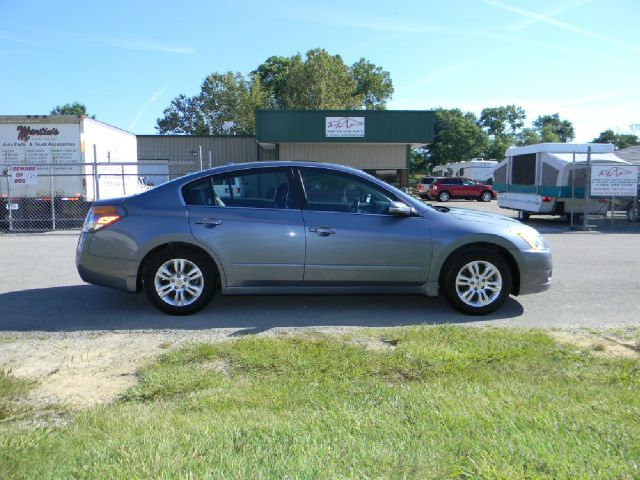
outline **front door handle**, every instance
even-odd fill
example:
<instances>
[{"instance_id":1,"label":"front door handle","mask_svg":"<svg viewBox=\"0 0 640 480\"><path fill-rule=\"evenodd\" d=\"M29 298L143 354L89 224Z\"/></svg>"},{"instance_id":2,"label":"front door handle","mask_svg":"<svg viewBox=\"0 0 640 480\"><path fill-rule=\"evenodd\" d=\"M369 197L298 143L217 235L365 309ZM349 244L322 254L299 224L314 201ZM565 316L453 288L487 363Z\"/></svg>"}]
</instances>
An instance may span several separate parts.
<instances>
[{"instance_id":1,"label":"front door handle","mask_svg":"<svg viewBox=\"0 0 640 480\"><path fill-rule=\"evenodd\" d=\"M208 228L212 228L221 224L222 220L219 219L205 218L204 219L196 221L195 224L200 225L202 225Z\"/></svg>"},{"instance_id":2,"label":"front door handle","mask_svg":"<svg viewBox=\"0 0 640 480\"><path fill-rule=\"evenodd\" d=\"M336 233L335 229L329 227L323 226L319 226L321 227L309 227L309 231L313 233L317 233L319 235L326 236L331 235Z\"/></svg>"}]
</instances>

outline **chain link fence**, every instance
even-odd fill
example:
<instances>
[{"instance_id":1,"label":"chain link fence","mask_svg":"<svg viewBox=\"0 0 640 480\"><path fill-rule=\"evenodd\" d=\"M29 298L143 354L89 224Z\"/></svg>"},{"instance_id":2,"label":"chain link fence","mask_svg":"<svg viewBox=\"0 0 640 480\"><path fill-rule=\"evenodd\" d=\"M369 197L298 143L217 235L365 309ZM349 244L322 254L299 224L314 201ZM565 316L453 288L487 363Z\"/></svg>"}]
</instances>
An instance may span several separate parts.
<instances>
[{"instance_id":1,"label":"chain link fence","mask_svg":"<svg viewBox=\"0 0 640 480\"><path fill-rule=\"evenodd\" d=\"M640 218L638 214L638 195L640 191L640 179L636 173L637 166L620 164L602 163L596 161L580 168L573 168L570 174L571 197L568 203L568 209L566 215L571 227L586 229L593 227L620 226L640 226Z\"/></svg>"},{"instance_id":2,"label":"chain link fence","mask_svg":"<svg viewBox=\"0 0 640 480\"><path fill-rule=\"evenodd\" d=\"M76 229L81 228L89 208L95 200L113 198L140 193L170 180L207 168L200 162L169 162L165 160L156 160L131 163L97 163L0 164L0 231L22 232Z\"/></svg>"}]
</instances>

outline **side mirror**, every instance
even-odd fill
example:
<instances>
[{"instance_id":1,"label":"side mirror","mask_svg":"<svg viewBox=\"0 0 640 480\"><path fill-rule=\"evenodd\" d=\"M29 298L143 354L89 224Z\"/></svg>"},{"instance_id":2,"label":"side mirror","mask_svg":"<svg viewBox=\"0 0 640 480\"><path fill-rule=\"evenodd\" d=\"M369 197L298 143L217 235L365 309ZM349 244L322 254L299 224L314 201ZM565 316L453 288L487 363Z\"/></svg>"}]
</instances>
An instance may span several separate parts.
<instances>
[{"instance_id":1,"label":"side mirror","mask_svg":"<svg viewBox=\"0 0 640 480\"><path fill-rule=\"evenodd\" d=\"M406 217L410 216L412 212L412 208L402 202L391 202L389 206L388 212L389 214L401 217Z\"/></svg>"}]
</instances>

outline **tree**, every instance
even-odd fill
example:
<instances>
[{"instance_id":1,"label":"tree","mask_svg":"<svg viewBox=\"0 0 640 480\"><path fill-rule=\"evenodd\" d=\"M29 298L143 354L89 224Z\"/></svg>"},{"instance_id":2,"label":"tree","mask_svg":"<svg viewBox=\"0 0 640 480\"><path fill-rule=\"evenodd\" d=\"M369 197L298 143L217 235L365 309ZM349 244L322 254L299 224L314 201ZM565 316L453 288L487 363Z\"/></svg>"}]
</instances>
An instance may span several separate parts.
<instances>
[{"instance_id":1,"label":"tree","mask_svg":"<svg viewBox=\"0 0 640 480\"><path fill-rule=\"evenodd\" d=\"M524 146L533 144L540 143L540 138L538 134L535 129L531 128L524 128L517 134L516 139L516 144L519 146Z\"/></svg>"},{"instance_id":2,"label":"tree","mask_svg":"<svg viewBox=\"0 0 640 480\"><path fill-rule=\"evenodd\" d=\"M356 97L361 99L361 107L370 110L381 110L386 108L387 101L392 97L394 90L390 74L386 71L363 58L352 64L350 71L352 76L356 83L356 89L355 93Z\"/></svg>"},{"instance_id":3,"label":"tree","mask_svg":"<svg viewBox=\"0 0 640 480\"><path fill-rule=\"evenodd\" d=\"M575 133L572 123L567 120L561 120L558 113L555 114L539 116L533 123L534 128L538 134L541 142L558 142L565 143L574 139Z\"/></svg>"},{"instance_id":4,"label":"tree","mask_svg":"<svg viewBox=\"0 0 640 480\"><path fill-rule=\"evenodd\" d=\"M250 74L257 75L268 97L269 108L276 109L280 109L284 108L283 101L284 92L286 88L289 71L292 61L292 57L271 56L255 70Z\"/></svg>"},{"instance_id":5,"label":"tree","mask_svg":"<svg viewBox=\"0 0 640 480\"><path fill-rule=\"evenodd\" d=\"M333 56L323 49L314 49L307 52L304 60L300 54L294 56L289 67L286 86L283 93L283 107L291 109L303 109L307 110L320 109L352 109L357 107L361 104L361 100L356 94L357 85L355 79L351 76L349 68L338 54Z\"/></svg>"},{"instance_id":6,"label":"tree","mask_svg":"<svg viewBox=\"0 0 640 480\"><path fill-rule=\"evenodd\" d=\"M157 121L157 128L160 133L184 134L199 135L228 133L223 129L223 125L231 123L235 134L252 134L255 130L255 110L259 108L266 108L268 104L267 96L256 74L247 79L239 73L227 72L223 74L212 73L202 83L200 95L192 97L181 95L174 99L169 106L163 112L164 116Z\"/></svg>"},{"instance_id":7,"label":"tree","mask_svg":"<svg viewBox=\"0 0 640 480\"><path fill-rule=\"evenodd\" d=\"M451 162L467 160L472 158L485 156L489 146L489 138L477 123L477 119L473 113L463 112L459 109L449 109L437 108L435 112L434 141L429 147L429 161L433 166Z\"/></svg>"},{"instance_id":8,"label":"tree","mask_svg":"<svg viewBox=\"0 0 640 480\"><path fill-rule=\"evenodd\" d=\"M508 106L491 107L483 109L481 113L478 125L484 129L491 139L487 153L489 158L502 159L507 148L516 143L516 137L518 130L523 127L526 116L524 109L515 105L506 105Z\"/></svg>"},{"instance_id":9,"label":"tree","mask_svg":"<svg viewBox=\"0 0 640 480\"><path fill-rule=\"evenodd\" d=\"M593 143L610 143L615 145L616 149L623 149L632 146L640 144L639 139L637 135L631 134L615 133L612 129L608 129L600 133L600 135L593 140Z\"/></svg>"},{"instance_id":10,"label":"tree","mask_svg":"<svg viewBox=\"0 0 640 480\"><path fill-rule=\"evenodd\" d=\"M88 115L86 106L76 101L75 102L57 106L51 110L50 115L81 115L88 116L93 119L95 119L95 115Z\"/></svg>"},{"instance_id":11,"label":"tree","mask_svg":"<svg viewBox=\"0 0 640 480\"><path fill-rule=\"evenodd\" d=\"M354 63L351 67L347 66L339 55L331 55L324 49L317 48L306 52L304 58L300 53L291 57L271 56L247 76L231 72L210 74L202 83L200 93L192 97L181 95L173 99L168 107L164 109L162 118L158 118L156 129L163 134L194 134L223 133L222 126L225 122L234 122L233 134L253 134L255 130L254 111L259 109L384 109L393 92L393 87L389 73L363 58Z\"/></svg>"}]
</instances>

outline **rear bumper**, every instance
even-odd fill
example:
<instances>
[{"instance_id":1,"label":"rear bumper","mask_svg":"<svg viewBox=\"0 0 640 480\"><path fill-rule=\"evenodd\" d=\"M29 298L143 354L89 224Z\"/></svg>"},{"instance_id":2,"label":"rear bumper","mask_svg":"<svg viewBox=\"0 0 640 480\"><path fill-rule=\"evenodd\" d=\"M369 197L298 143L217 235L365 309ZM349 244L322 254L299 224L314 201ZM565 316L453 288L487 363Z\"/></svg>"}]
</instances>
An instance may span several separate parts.
<instances>
[{"instance_id":1,"label":"rear bumper","mask_svg":"<svg viewBox=\"0 0 640 480\"><path fill-rule=\"evenodd\" d=\"M552 280L552 255L550 251L540 252L529 251L531 252L521 252L520 271L520 288L518 294L523 295L546 291L550 288Z\"/></svg>"},{"instance_id":2,"label":"rear bumper","mask_svg":"<svg viewBox=\"0 0 640 480\"><path fill-rule=\"evenodd\" d=\"M98 256L89 254L89 250L88 245L91 241L90 234L82 233L80 237L76 253L76 266L79 274L83 281L91 284L109 287L129 292L137 292L137 272L138 262L125 259Z\"/></svg>"}]
</instances>

